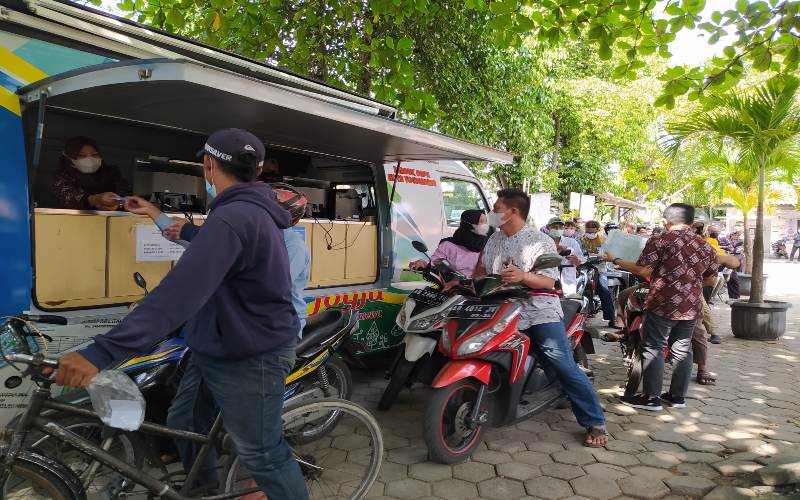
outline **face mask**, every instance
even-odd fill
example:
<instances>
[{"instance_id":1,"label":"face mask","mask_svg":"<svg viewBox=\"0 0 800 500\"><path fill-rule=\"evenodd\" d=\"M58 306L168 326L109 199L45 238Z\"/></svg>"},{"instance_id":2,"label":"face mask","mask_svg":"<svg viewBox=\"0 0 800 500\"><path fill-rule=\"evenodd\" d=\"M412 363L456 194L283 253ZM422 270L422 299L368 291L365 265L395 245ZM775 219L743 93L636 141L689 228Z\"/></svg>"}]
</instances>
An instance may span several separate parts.
<instances>
[{"instance_id":1,"label":"face mask","mask_svg":"<svg viewBox=\"0 0 800 500\"><path fill-rule=\"evenodd\" d=\"M210 182L206 178L205 183L206 187L206 191L208 195L211 199L215 198L217 195L216 187ZM213 180L213 164L211 168L211 172L212 182Z\"/></svg>"},{"instance_id":2,"label":"face mask","mask_svg":"<svg viewBox=\"0 0 800 500\"><path fill-rule=\"evenodd\" d=\"M563 235L568 237L572 237L575 235L576 231L573 229L567 229L563 231Z\"/></svg>"},{"instance_id":3,"label":"face mask","mask_svg":"<svg viewBox=\"0 0 800 500\"><path fill-rule=\"evenodd\" d=\"M90 157L86 157L84 158L80 158L76 160L72 160L72 164L76 169L85 174L91 174L96 172L100 168L102 161L100 158Z\"/></svg>"},{"instance_id":4,"label":"face mask","mask_svg":"<svg viewBox=\"0 0 800 500\"><path fill-rule=\"evenodd\" d=\"M555 230L551 229L550 231L549 229L549 235L555 239L556 238L560 238L563 234L564 231L562 230Z\"/></svg>"},{"instance_id":5,"label":"face mask","mask_svg":"<svg viewBox=\"0 0 800 500\"><path fill-rule=\"evenodd\" d=\"M473 230L472 228L473 233L477 235L484 236L488 234L490 228L489 224L473 224Z\"/></svg>"},{"instance_id":6,"label":"face mask","mask_svg":"<svg viewBox=\"0 0 800 500\"><path fill-rule=\"evenodd\" d=\"M587 239L593 240L597 238L597 233L586 233L585 235Z\"/></svg>"},{"instance_id":7,"label":"face mask","mask_svg":"<svg viewBox=\"0 0 800 500\"><path fill-rule=\"evenodd\" d=\"M497 213L492 211L488 213L487 218L488 225L497 229L508 221L503 216L504 214Z\"/></svg>"}]
</instances>

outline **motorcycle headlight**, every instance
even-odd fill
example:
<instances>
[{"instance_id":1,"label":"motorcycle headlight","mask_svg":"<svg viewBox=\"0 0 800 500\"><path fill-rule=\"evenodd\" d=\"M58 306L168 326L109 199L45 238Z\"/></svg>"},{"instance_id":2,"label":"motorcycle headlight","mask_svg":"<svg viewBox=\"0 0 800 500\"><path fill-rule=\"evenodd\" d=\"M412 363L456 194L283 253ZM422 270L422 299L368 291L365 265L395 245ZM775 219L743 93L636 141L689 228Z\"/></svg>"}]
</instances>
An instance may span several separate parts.
<instances>
[{"instance_id":1,"label":"motorcycle headlight","mask_svg":"<svg viewBox=\"0 0 800 500\"><path fill-rule=\"evenodd\" d=\"M495 328L491 329L474 336L463 343L459 346L457 353L460 356L471 354L479 351L493 338L500 332L495 332Z\"/></svg>"},{"instance_id":2,"label":"motorcycle headlight","mask_svg":"<svg viewBox=\"0 0 800 500\"><path fill-rule=\"evenodd\" d=\"M416 319L410 322L411 323L407 326L407 330L411 330L420 331L430 330L436 323L446 318L449 311L445 310L438 313Z\"/></svg>"},{"instance_id":3,"label":"motorcycle headlight","mask_svg":"<svg viewBox=\"0 0 800 500\"><path fill-rule=\"evenodd\" d=\"M412 311L416 305L415 300L408 298L404 303L399 312L396 318L396 325L402 329L405 329L406 322Z\"/></svg>"}]
</instances>

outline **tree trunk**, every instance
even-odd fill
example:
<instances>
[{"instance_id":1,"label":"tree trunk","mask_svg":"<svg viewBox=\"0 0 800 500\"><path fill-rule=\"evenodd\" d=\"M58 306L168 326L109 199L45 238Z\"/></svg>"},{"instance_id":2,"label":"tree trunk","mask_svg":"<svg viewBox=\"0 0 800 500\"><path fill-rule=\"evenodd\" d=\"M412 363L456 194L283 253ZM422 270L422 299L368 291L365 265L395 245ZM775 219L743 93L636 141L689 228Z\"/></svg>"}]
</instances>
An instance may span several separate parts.
<instances>
[{"instance_id":1,"label":"tree trunk","mask_svg":"<svg viewBox=\"0 0 800 500\"><path fill-rule=\"evenodd\" d=\"M560 130L561 124L560 117L556 115L553 116L554 124L554 131L553 150L551 160L551 171L557 171L558 167L559 157L559 150L561 141L561 137Z\"/></svg>"},{"instance_id":2,"label":"tree trunk","mask_svg":"<svg viewBox=\"0 0 800 500\"><path fill-rule=\"evenodd\" d=\"M758 199L757 206L756 229L753 247L753 266L751 280L751 292L749 300L750 303L762 303L764 298L763 281L764 245L763 239L765 182L765 161L762 159L759 163Z\"/></svg>"},{"instance_id":3,"label":"tree trunk","mask_svg":"<svg viewBox=\"0 0 800 500\"><path fill-rule=\"evenodd\" d=\"M753 259L752 252L752 248L753 248L749 233L749 227L747 214L746 213L743 221L744 227L744 231L743 250L745 259L745 263L744 272L748 274L752 273Z\"/></svg>"}]
</instances>

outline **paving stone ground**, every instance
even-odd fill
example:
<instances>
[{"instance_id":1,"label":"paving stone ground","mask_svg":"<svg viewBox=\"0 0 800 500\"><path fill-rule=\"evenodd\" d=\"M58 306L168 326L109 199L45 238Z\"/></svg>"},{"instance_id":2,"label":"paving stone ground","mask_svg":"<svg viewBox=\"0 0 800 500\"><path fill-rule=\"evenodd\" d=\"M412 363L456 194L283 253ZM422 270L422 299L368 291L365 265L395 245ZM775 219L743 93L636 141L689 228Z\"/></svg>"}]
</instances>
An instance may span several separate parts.
<instances>
[{"instance_id":1,"label":"paving stone ground","mask_svg":"<svg viewBox=\"0 0 800 500\"><path fill-rule=\"evenodd\" d=\"M376 404L386 383L380 375L355 372L355 398L376 415L383 428L388 450L381 481L372 498L397 499L419 498L498 499L537 498L588 498L592 499L653 498L704 498L725 500L739 498L800 499L800 488L762 486L752 471L782 460L768 457L800 456L800 285L800 263L767 262L769 297L792 302L786 335L776 343L738 340L730 334L730 308L722 303L712 306L723 344L710 346L710 369L717 374L717 386L703 386L691 382L687 409L650 413L629 408L618 401L626 373L618 346L595 341L597 354L589 356L596 375L595 385L607 416L612 439L604 449L589 450L580 446L583 434L570 410L552 410L516 425L489 431L473 461L453 466L427 463L422 438L422 417L430 391L420 386L403 392L391 412L377 412Z\"/></svg>"}]
</instances>

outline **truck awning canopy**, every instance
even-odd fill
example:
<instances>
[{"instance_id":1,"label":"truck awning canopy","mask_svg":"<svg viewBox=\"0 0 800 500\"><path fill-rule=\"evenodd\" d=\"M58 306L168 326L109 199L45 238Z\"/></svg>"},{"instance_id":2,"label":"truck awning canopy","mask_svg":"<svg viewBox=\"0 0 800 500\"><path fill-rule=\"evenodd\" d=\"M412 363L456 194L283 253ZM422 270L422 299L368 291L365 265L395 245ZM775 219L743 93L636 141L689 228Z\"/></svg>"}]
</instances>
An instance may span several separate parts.
<instances>
[{"instance_id":1,"label":"truck awning canopy","mask_svg":"<svg viewBox=\"0 0 800 500\"><path fill-rule=\"evenodd\" d=\"M235 73L183 60L156 59L129 61L92 67L56 75L22 88L20 93L24 102L35 102L45 94L47 107L111 118L169 127L206 135L219 128L234 127L248 129L261 138L267 146L331 157L372 163L418 160L468 160L503 163L511 163L514 157L509 153L412 126L391 119L360 111L281 86L257 80Z\"/></svg>"}]
</instances>

